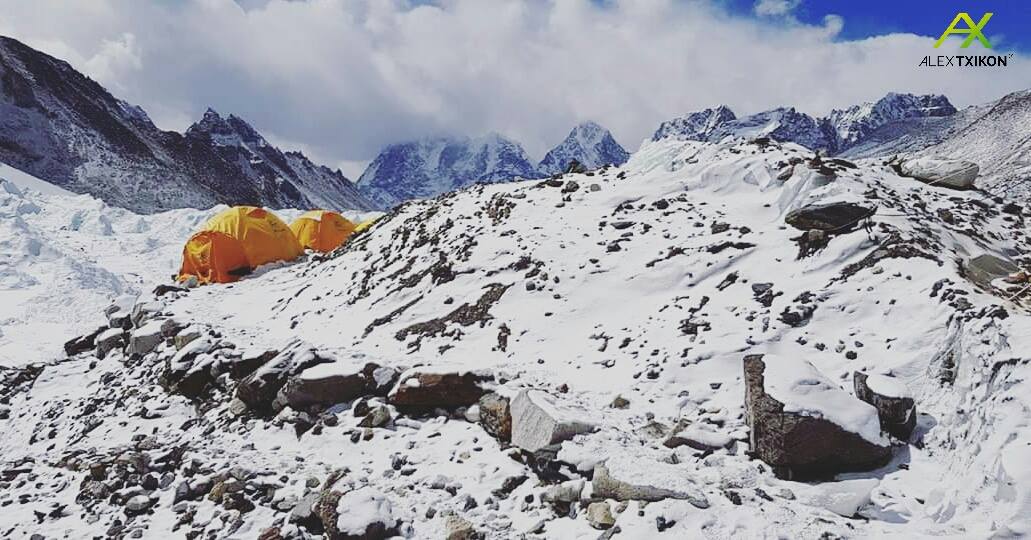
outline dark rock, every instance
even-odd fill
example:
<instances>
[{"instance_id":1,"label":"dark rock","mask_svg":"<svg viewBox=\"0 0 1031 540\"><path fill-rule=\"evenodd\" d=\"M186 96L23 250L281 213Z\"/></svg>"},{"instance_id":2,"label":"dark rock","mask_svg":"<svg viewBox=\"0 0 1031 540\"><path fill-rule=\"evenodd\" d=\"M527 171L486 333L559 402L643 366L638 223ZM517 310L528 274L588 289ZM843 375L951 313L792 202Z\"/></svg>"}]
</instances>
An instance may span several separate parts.
<instances>
[{"instance_id":1,"label":"dark rock","mask_svg":"<svg viewBox=\"0 0 1031 540\"><path fill-rule=\"evenodd\" d=\"M365 373L370 373L379 366L373 364L369 364L363 368L356 366L348 370L342 367L322 375L302 372L295 376L289 378L280 390L273 405L273 410L279 410L287 406L299 410L314 405L326 406L350 401L368 393L370 388L369 378Z\"/></svg>"},{"instance_id":2,"label":"dark rock","mask_svg":"<svg viewBox=\"0 0 1031 540\"><path fill-rule=\"evenodd\" d=\"M841 472L868 470L882 466L888 462L891 456L890 446L872 443L856 433L851 432L824 418L785 411L783 404L766 393L764 374L766 366L763 355L749 355L744 358L745 398L746 421L750 429L750 444L753 455L772 466L775 474L783 479L800 479L828 477ZM856 400L862 406L868 406Z\"/></svg>"},{"instance_id":3,"label":"dark rock","mask_svg":"<svg viewBox=\"0 0 1031 540\"><path fill-rule=\"evenodd\" d=\"M878 411L881 428L902 441L908 440L915 427L917 415L914 401L904 384L896 379L885 376L876 376L885 378L894 386L898 386L898 396L890 396L879 393L871 389L868 383L869 375L856 371L853 375L855 393L858 398L874 406Z\"/></svg>"},{"instance_id":4,"label":"dark rock","mask_svg":"<svg viewBox=\"0 0 1031 540\"><path fill-rule=\"evenodd\" d=\"M1005 277L1019 271L1019 267L1012 262L990 254L983 254L966 261L962 268L964 277L986 290L992 290L991 282L996 279Z\"/></svg>"},{"instance_id":5,"label":"dark rock","mask_svg":"<svg viewBox=\"0 0 1031 540\"><path fill-rule=\"evenodd\" d=\"M874 215L877 208L869 208L855 203L839 202L834 203L809 205L789 212L785 218L786 223L800 230L806 231L811 230L819 230L831 233L842 233L854 229L859 222Z\"/></svg>"},{"instance_id":6,"label":"dark rock","mask_svg":"<svg viewBox=\"0 0 1031 540\"><path fill-rule=\"evenodd\" d=\"M492 379L489 375L472 371L450 372L436 372L417 368L403 374L388 396L389 402L399 409L417 412L431 410L437 408L455 408L475 404L487 391L482 384Z\"/></svg>"},{"instance_id":7,"label":"dark rock","mask_svg":"<svg viewBox=\"0 0 1031 540\"><path fill-rule=\"evenodd\" d=\"M294 341L275 357L259 368L250 375L241 380L236 390L236 397L248 405L249 409L256 411L269 411L277 394L290 377L318 364L332 362L332 359L320 356L314 348L300 341Z\"/></svg>"},{"instance_id":8,"label":"dark rock","mask_svg":"<svg viewBox=\"0 0 1031 540\"><path fill-rule=\"evenodd\" d=\"M78 354L86 352L95 348L95 338L105 331L108 327L101 327L91 333L80 336L69 341L64 344L65 353L69 356L74 356Z\"/></svg>"}]
</instances>

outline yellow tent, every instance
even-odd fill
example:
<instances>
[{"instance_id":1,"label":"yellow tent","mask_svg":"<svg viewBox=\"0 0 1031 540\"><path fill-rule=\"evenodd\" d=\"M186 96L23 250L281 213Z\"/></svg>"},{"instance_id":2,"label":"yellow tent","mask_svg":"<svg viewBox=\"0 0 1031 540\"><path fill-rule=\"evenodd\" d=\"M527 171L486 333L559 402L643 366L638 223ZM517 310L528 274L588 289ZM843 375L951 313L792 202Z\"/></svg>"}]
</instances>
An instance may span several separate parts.
<instances>
[{"instance_id":1,"label":"yellow tent","mask_svg":"<svg viewBox=\"0 0 1031 540\"><path fill-rule=\"evenodd\" d=\"M362 222L356 226L353 232L358 233L366 230L372 226L376 222L378 218L371 218Z\"/></svg>"},{"instance_id":2,"label":"yellow tent","mask_svg":"<svg viewBox=\"0 0 1031 540\"><path fill-rule=\"evenodd\" d=\"M336 212L321 210L313 210L302 215L291 224L290 228L302 247L322 252L328 252L332 251L345 242L355 229L354 224Z\"/></svg>"},{"instance_id":3,"label":"yellow tent","mask_svg":"<svg viewBox=\"0 0 1031 540\"><path fill-rule=\"evenodd\" d=\"M303 250L289 227L271 212L261 208L240 206L228 209L211 218L200 230L187 241L183 251L183 261L178 280L184 280L193 275L202 283L223 283L235 281L258 266L275 261L290 261L301 255Z\"/></svg>"}]
</instances>

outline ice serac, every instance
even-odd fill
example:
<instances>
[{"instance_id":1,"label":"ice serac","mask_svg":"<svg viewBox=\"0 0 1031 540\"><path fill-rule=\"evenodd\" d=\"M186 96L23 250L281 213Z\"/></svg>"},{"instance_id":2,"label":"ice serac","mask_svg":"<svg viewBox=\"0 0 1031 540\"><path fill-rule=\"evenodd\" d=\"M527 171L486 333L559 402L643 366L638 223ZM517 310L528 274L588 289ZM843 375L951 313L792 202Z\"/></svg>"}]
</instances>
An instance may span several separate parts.
<instances>
[{"instance_id":1,"label":"ice serac","mask_svg":"<svg viewBox=\"0 0 1031 540\"><path fill-rule=\"evenodd\" d=\"M577 125L560 144L548 152L539 164L537 168L542 175L550 175L564 172L572 161L576 161L589 170L594 169L607 165L620 165L626 162L630 154L616 141L608 130L594 122L589 121Z\"/></svg>"},{"instance_id":2,"label":"ice serac","mask_svg":"<svg viewBox=\"0 0 1031 540\"><path fill-rule=\"evenodd\" d=\"M63 61L41 53L11 38L0 38L0 161L68 190L92 195L111 204L147 214L171 208L208 207L218 203L286 207L323 207L368 210L373 207L340 172L314 165L300 153L281 153L241 119L231 116L226 120L211 110L185 134L159 130L142 109L119 99Z\"/></svg>"},{"instance_id":3,"label":"ice serac","mask_svg":"<svg viewBox=\"0 0 1031 540\"><path fill-rule=\"evenodd\" d=\"M891 448L881 432L877 409L849 394L829 381L810 363L799 359L748 354L744 359L746 421L750 430L750 444L754 455L770 465L779 477L791 479L815 478L831 476L840 472L875 469L887 463L891 456Z\"/></svg>"},{"instance_id":4,"label":"ice serac","mask_svg":"<svg viewBox=\"0 0 1031 540\"><path fill-rule=\"evenodd\" d=\"M498 134L491 134L478 138L433 137L388 146L373 160L356 183L362 193L380 207L388 208L410 199L428 199L444 193L479 183L497 183L522 178L535 178L539 176L521 145Z\"/></svg>"}]
</instances>

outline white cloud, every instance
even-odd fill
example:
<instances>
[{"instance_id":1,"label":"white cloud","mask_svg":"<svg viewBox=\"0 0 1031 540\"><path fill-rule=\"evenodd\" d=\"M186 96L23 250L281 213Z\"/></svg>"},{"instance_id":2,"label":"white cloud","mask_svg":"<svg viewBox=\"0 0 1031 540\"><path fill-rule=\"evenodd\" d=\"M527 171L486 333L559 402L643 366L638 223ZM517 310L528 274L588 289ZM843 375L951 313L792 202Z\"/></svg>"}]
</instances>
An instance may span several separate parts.
<instances>
[{"instance_id":1,"label":"white cloud","mask_svg":"<svg viewBox=\"0 0 1031 540\"><path fill-rule=\"evenodd\" d=\"M367 162L385 144L428 134L500 132L521 141L535 158L563 138L575 122L591 118L608 127L631 150L662 121L688 111L725 103L741 115L785 104L816 115L894 91L943 92L960 105L986 101L1028 85L1031 69L1027 57L1015 57L1008 68L983 71L917 68L923 55L949 53L931 48L934 37L895 34L854 41L840 41L843 19L830 16L819 25L805 25L788 16L772 19L729 15L718 1L612 0L599 4L590 0L439 0L437 5L401 0L329 0L285 1L179 0L172 2L142 2L130 0L0 0L0 31L67 60L129 101L143 106L162 127L182 129L209 106L244 117L265 134L309 149L313 158L329 164Z\"/></svg>"},{"instance_id":2,"label":"white cloud","mask_svg":"<svg viewBox=\"0 0 1031 540\"><path fill-rule=\"evenodd\" d=\"M759 0L755 3L754 12L760 16L782 16L790 14L801 2L801 0Z\"/></svg>"}]
</instances>

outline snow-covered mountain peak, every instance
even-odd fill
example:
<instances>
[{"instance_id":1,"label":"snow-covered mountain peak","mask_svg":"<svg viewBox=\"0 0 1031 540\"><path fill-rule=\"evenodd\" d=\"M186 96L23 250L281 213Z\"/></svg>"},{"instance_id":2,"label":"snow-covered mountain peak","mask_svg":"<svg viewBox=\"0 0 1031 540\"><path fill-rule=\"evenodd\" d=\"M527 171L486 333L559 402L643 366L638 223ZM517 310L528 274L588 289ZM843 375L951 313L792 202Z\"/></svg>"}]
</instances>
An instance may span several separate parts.
<instances>
[{"instance_id":1,"label":"snow-covered mountain peak","mask_svg":"<svg viewBox=\"0 0 1031 540\"><path fill-rule=\"evenodd\" d=\"M833 110L827 118L833 127L839 140L838 147L842 150L862 143L877 129L887 124L913 118L920 118L948 116L956 113L956 109L945 96L932 94L920 95L893 92L876 101L853 106L843 110Z\"/></svg>"},{"instance_id":2,"label":"snow-covered mountain peak","mask_svg":"<svg viewBox=\"0 0 1031 540\"><path fill-rule=\"evenodd\" d=\"M629 153L617 142L609 131L594 121L585 121L574 127L563 141L557 146L549 151L538 165L538 171L543 175L559 174L565 171L569 165L574 160L587 169L594 169L606 165L622 165L629 157Z\"/></svg>"},{"instance_id":3,"label":"snow-covered mountain peak","mask_svg":"<svg viewBox=\"0 0 1031 540\"><path fill-rule=\"evenodd\" d=\"M724 124L737 118L730 108L724 105L717 107L689 113L683 116L662 123L653 135L652 140L656 141L664 138L671 137L683 140L708 140L711 134Z\"/></svg>"}]
</instances>

